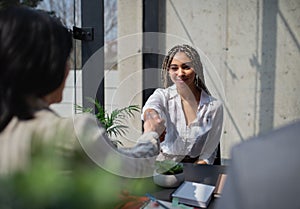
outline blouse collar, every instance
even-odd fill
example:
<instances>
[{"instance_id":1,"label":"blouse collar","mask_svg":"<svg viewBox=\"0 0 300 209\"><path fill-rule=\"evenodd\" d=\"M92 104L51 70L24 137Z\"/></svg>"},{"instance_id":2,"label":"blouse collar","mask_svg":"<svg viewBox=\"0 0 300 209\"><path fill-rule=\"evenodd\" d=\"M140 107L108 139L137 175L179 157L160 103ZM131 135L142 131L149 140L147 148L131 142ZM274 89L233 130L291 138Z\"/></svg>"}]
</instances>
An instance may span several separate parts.
<instances>
[{"instance_id":1,"label":"blouse collar","mask_svg":"<svg viewBox=\"0 0 300 209\"><path fill-rule=\"evenodd\" d=\"M202 89L201 94L199 106L200 107L204 105L204 104L208 104L211 100L209 95L203 90ZM177 96L179 96L179 94L177 92L176 86L174 83L173 85L169 87L169 96L170 96L169 98L171 99Z\"/></svg>"},{"instance_id":2,"label":"blouse collar","mask_svg":"<svg viewBox=\"0 0 300 209\"><path fill-rule=\"evenodd\" d=\"M211 100L209 95L203 90L201 92L201 96L199 105L200 107L206 104L210 103Z\"/></svg>"}]
</instances>

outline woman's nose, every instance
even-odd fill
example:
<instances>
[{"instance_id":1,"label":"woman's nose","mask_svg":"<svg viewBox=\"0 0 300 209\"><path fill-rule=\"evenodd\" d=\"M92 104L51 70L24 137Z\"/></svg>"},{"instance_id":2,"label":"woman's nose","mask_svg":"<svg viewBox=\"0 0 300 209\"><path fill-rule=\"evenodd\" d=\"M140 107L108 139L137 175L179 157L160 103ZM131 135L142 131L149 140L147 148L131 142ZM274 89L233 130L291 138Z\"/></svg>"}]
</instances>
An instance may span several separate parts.
<instances>
[{"instance_id":1,"label":"woman's nose","mask_svg":"<svg viewBox=\"0 0 300 209\"><path fill-rule=\"evenodd\" d=\"M177 71L177 76L183 76L185 74L184 70L180 67L179 68Z\"/></svg>"}]
</instances>

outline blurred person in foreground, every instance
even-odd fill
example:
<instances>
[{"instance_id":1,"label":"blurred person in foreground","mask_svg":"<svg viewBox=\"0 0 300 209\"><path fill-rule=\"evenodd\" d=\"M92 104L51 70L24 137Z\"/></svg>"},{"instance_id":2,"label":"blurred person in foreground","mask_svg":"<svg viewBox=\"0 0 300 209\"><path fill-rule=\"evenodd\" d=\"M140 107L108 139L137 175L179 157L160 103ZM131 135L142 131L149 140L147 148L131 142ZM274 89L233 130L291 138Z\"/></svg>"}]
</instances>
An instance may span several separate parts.
<instances>
[{"instance_id":1,"label":"blurred person in foreground","mask_svg":"<svg viewBox=\"0 0 300 209\"><path fill-rule=\"evenodd\" d=\"M300 181L299 177L300 169L300 151L299 153L300 142L299 138L300 134L300 120L276 129L268 133L253 138L234 146L231 152L231 162L229 166L228 175L223 190L221 198L217 201L217 209L265 209L269 208L276 209L300 209L300 201L299 197L300 191Z\"/></svg>"},{"instance_id":2,"label":"blurred person in foreground","mask_svg":"<svg viewBox=\"0 0 300 209\"><path fill-rule=\"evenodd\" d=\"M70 69L69 56L72 49L72 36L68 29L56 18L43 11L33 9L23 6L11 6L0 10L0 133L0 174L7 174L26 169L30 164L30 155L34 138L39 138L41 142L46 144L52 139L63 155L70 155L66 152L85 152L90 159L105 169L118 175L132 177L146 176L152 172L155 157L159 153L160 147L158 136L162 131L164 121L158 118L150 118L149 122L144 124L144 133L138 140L137 145L131 148L117 149L107 136L104 128L98 123L96 118L90 114L82 114L76 115L72 118L63 118L56 114L48 105L61 102L66 79ZM63 139L55 142L55 138Z\"/></svg>"}]
</instances>

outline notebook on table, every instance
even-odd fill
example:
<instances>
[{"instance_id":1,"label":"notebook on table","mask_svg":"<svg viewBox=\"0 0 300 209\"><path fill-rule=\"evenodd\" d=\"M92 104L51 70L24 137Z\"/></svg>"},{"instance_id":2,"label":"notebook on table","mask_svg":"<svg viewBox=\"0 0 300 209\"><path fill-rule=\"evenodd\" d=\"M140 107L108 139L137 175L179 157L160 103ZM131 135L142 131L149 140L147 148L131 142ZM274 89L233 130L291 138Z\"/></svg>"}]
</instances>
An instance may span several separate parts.
<instances>
[{"instance_id":1,"label":"notebook on table","mask_svg":"<svg viewBox=\"0 0 300 209\"><path fill-rule=\"evenodd\" d=\"M215 189L215 186L199 183L188 181L184 181L175 191L172 195L172 198L177 198L179 203L181 203L189 205L198 207L205 208L207 207L212 197L212 195Z\"/></svg>"}]
</instances>

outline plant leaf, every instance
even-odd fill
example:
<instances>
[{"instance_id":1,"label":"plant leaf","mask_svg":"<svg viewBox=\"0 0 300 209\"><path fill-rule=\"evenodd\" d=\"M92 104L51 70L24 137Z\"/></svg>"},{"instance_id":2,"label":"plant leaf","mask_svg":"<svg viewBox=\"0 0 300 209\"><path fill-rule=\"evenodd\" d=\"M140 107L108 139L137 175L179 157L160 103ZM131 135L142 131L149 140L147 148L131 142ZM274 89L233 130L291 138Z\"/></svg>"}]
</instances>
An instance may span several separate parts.
<instances>
[{"instance_id":1,"label":"plant leaf","mask_svg":"<svg viewBox=\"0 0 300 209\"><path fill-rule=\"evenodd\" d=\"M126 134L128 128L126 119L131 118L129 117L134 117L134 112L140 112L141 108L137 105L130 105L126 107L124 107L120 109L114 109L110 114L106 112L104 108L97 99L94 99L88 96L87 100L95 106L96 110L95 116L103 126L106 130L106 131L109 136L115 135L113 136L122 136ZM76 109L77 108L83 112L87 112L92 113L93 109L94 108L85 108L78 105L76 105Z\"/></svg>"}]
</instances>

